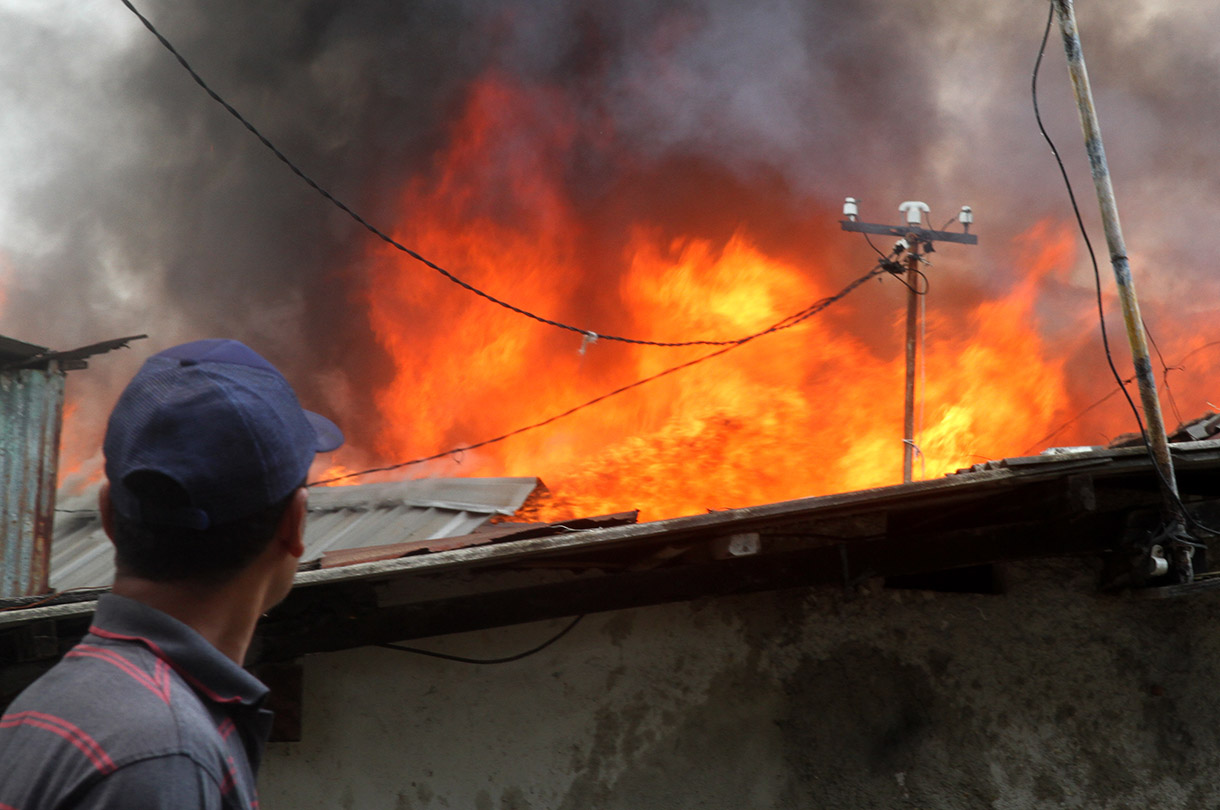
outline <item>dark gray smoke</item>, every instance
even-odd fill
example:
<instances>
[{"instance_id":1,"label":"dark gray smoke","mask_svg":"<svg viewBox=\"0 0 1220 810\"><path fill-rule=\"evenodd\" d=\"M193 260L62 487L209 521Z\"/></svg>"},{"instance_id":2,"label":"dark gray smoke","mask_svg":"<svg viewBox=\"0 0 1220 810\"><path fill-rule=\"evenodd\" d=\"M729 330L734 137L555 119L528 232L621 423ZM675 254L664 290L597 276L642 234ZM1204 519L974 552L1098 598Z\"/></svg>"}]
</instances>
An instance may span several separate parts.
<instances>
[{"instance_id":1,"label":"dark gray smoke","mask_svg":"<svg viewBox=\"0 0 1220 810\"><path fill-rule=\"evenodd\" d=\"M686 211L696 227L726 237L740 222L778 243L795 228L810 247L841 238L834 223L842 196L862 197L864 219L897 222L897 202L919 198L931 204L937 228L965 202L975 206L983 246L941 253L945 305L1009 286L1014 238L1043 216L1069 216L1058 171L1035 129L1029 98L1030 76L1048 5L1030 0L1015 3L770 0L762 2L381 2L213 0L192 4L147 0L141 8L214 87L318 181L386 230L412 212L399 210L403 185L428 170L471 81L489 71L556 88L582 119L605 121L612 135L605 144L576 143L566 175L572 200L609 230L629 213ZM0 171L9 176L0 192L0 287L5 294L3 334L60 348L143 331L153 336L128 359L98 359L82 385L94 391L82 416L105 413L116 380L150 350L199 336L234 336L254 344L301 382L306 400L344 409L357 442L371 435L376 420L369 395L390 371L365 322L361 268L373 238L304 185L200 89L121 4L23 3L0 1ZM1077 10L1132 253L1153 316L1200 307L1220 291L1204 239L1217 215L1217 52L1211 39L1220 17L1215 2L1084 1ZM1098 221L1056 29L1052 33L1041 80L1043 113L1069 165L1089 225ZM1076 324L1090 296L1083 266L1043 315L1052 336L1061 321ZM866 261L869 251L853 242L832 252Z\"/></svg>"}]
</instances>

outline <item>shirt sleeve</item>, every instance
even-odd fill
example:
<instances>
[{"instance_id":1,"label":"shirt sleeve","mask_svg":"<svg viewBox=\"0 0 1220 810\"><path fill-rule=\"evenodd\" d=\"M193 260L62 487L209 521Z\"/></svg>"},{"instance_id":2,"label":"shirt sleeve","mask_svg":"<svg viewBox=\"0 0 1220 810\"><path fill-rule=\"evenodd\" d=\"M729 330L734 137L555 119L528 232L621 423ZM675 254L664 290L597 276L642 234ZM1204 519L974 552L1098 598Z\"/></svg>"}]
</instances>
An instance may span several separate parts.
<instances>
[{"instance_id":1,"label":"shirt sleeve","mask_svg":"<svg viewBox=\"0 0 1220 810\"><path fill-rule=\"evenodd\" d=\"M101 779L76 803L71 806L74 810L223 810L223 801L220 787L199 765L186 755L175 754L140 760L122 767Z\"/></svg>"}]
</instances>

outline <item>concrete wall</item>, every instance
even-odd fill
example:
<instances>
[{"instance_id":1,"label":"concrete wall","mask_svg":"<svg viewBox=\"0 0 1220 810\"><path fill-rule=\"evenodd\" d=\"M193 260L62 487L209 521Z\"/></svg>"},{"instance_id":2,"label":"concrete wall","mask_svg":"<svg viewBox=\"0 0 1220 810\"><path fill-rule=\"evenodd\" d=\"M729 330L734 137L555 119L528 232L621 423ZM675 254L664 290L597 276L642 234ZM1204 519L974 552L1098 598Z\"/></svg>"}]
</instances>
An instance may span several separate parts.
<instances>
[{"instance_id":1,"label":"concrete wall","mask_svg":"<svg viewBox=\"0 0 1220 810\"><path fill-rule=\"evenodd\" d=\"M514 664L475 667L374 648L317 656L306 661L304 741L271 746L261 778L263 810L310 808L515 810L525 808L648 810L652 808L1195 808L1220 804L1220 715L1213 686L1220 663L1220 593L1166 601L1097 595L1088 564L1056 562L1010 568L1011 593L994 596L879 590L848 595L841 588L788 591L593 615L551 648ZM477 657L504 656L538 643L563 625L560 620L417 642L421 646Z\"/></svg>"}]
</instances>

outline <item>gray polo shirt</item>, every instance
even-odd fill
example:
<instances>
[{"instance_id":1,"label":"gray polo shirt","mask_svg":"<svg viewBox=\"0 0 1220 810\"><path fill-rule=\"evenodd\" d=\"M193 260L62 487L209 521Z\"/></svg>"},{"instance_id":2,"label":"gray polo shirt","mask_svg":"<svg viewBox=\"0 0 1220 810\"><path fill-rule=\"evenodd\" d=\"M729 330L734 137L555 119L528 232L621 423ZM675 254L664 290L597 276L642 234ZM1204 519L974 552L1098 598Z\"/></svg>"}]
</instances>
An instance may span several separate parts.
<instances>
[{"instance_id":1,"label":"gray polo shirt","mask_svg":"<svg viewBox=\"0 0 1220 810\"><path fill-rule=\"evenodd\" d=\"M255 775L270 728L271 713L262 707L268 689L185 624L136 601L110 594L101 597L90 632L54 667L17 697L0 720L0 810L67 810L71 808L176 808L258 808Z\"/></svg>"}]
</instances>

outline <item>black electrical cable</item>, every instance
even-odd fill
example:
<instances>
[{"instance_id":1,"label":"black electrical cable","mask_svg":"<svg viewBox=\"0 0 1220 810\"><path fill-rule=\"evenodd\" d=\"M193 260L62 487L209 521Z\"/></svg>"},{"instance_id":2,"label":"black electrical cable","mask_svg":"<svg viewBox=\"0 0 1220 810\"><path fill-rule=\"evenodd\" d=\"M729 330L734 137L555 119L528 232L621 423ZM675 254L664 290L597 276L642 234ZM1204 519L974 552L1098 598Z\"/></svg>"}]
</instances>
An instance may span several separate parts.
<instances>
[{"instance_id":1,"label":"black electrical cable","mask_svg":"<svg viewBox=\"0 0 1220 810\"><path fill-rule=\"evenodd\" d=\"M1051 439L1092 410L1101 405L1120 392L1120 388L1116 387L1106 394L1083 409L1022 451L1022 455L1026 455L1042 447ZM1200 352L1220 345L1220 341L1211 341L1193 350L1180 358L1177 364L1172 366L1165 365L1166 370L1184 370L1186 360ZM1130 377L1124 381L1124 385L1130 384L1136 378ZM1162 359L1162 364L1166 362Z\"/></svg>"},{"instance_id":2,"label":"black electrical cable","mask_svg":"<svg viewBox=\"0 0 1220 810\"><path fill-rule=\"evenodd\" d=\"M883 259L887 258L887 254L881 251L872 241L868 233L862 232L862 234L870 247L877 255Z\"/></svg>"},{"instance_id":3,"label":"black electrical cable","mask_svg":"<svg viewBox=\"0 0 1220 810\"><path fill-rule=\"evenodd\" d=\"M1171 500L1184 521L1192 527L1214 535L1220 535L1220 531L1209 528L1200 523L1191 515L1157 463L1140 413L1114 363L1109 344L1104 313L1099 265L1074 194L1073 188L1058 150L1042 122L1037 97L1037 79L1054 17L1054 5L1052 1L1049 9L1048 16L1032 75L1031 86L1032 103L1038 128L1054 155L1066 187L1074 214L1089 255L1095 282L1096 300L1102 341L1107 363L1134 416L1145 447L1152 461L1152 467L1161 484L1161 488L1167 499ZM1176 542L1196 548L1204 548L1204 545L1178 536Z\"/></svg>"},{"instance_id":4,"label":"black electrical cable","mask_svg":"<svg viewBox=\"0 0 1220 810\"><path fill-rule=\"evenodd\" d=\"M1089 255L1095 283L1096 303L1103 347L1108 366L1114 378L1121 388L1137 421L1141 434L1145 434L1143 423L1137 407L1126 388L1113 360L1105 320L1099 265L1078 205L1071 182L1061 157L1041 118L1037 94L1037 79L1054 17L1054 7L1052 2L1033 71L1031 86L1031 92L1033 108L1038 128L1050 148L1060 170L1069 198L1074 215Z\"/></svg>"},{"instance_id":5,"label":"black electrical cable","mask_svg":"<svg viewBox=\"0 0 1220 810\"><path fill-rule=\"evenodd\" d=\"M475 659L392 643L384 643L376 646L388 649L417 654L460 663L486 665L502 664L517 661L542 651L559 640L572 630L584 618L584 614L577 616L557 634L541 644L524 652L502 658L488 659Z\"/></svg>"},{"instance_id":6,"label":"black electrical cable","mask_svg":"<svg viewBox=\"0 0 1220 810\"><path fill-rule=\"evenodd\" d=\"M1086 414L1102 404L1120 392L1120 388L1115 388L1082 410L1039 440L1022 451L1022 455L1026 455L1042 446L1056 435L1077 421ZM1135 378L1129 378L1124 384L1131 382Z\"/></svg>"},{"instance_id":7,"label":"black electrical cable","mask_svg":"<svg viewBox=\"0 0 1220 810\"><path fill-rule=\"evenodd\" d=\"M665 348L692 346L725 346L748 341L764 333L726 340L710 340L660 341L634 338L600 333L542 316L501 299L473 285L401 243L371 223L307 174L280 150L275 144L211 87L167 38L128 0L121 0L206 93L249 131L291 171L323 197L380 240L433 270L460 287L496 305L533 320L553 327L600 340Z\"/></svg>"},{"instance_id":8,"label":"black electrical cable","mask_svg":"<svg viewBox=\"0 0 1220 810\"><path fill-rule=\"evenodd\" d=\"M892 271L888 271L897 278L900 283L916 295L923 296L928 294L930 290L930 280L922 271L917 268L907 268L906 271L912 271L924 282L919 287L913 286L905 279L904 274L900 274Z\"/></svg>"},{"instance_id":9,"label":"black electrical cable","mask_svg":"<svg viewBox=\"0 0 1220 810\"><path fill-rule=\"evenodd\" d=\"M843 298L870 279L886 272L882 265L877 265L867 273L854 280L833 296L821 299L800 312L791 315L758 334L686 362L668 368L658 373L613 390L545 419L513 430L495 437L412 460L385 466L367 469L309 483L310 487L330 484L374 473L391 471L435 460L500 442L512 437L550 424L615 396L674 373L699 364L737 348L758 337L791 328L817 314Z\"/></svg>"}]
</instances>

